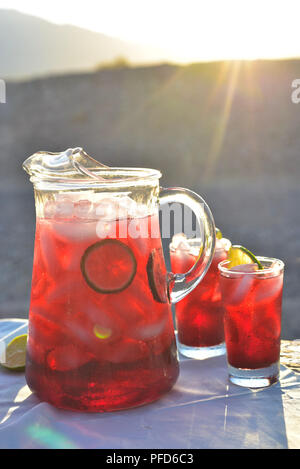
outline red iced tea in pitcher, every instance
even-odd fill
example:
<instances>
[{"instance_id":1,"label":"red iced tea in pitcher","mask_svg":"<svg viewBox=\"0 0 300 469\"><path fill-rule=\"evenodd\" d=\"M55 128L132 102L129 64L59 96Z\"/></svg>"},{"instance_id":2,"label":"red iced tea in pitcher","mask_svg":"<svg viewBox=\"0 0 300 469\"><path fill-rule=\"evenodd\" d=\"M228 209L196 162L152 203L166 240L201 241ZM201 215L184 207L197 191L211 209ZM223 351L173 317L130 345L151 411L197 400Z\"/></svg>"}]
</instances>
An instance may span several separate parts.
<instances>
[{"instance_id":1,"label":"red iced tea in pitcher","mask_svg":"<svg viewBox=\"0 0 300 469\"><path fill-rule=\"evenodd\" d=\"M27 382L40 398L61 408L88 411L106 411L123 409L151 402L172 387L178 376L178 365L171 312L166 283L166 272L160 237L153 237L153 230L159 233L158 216L153 215L104 221L99 234L99 222L91 216L82 217L79 204L76 211L66 216L57 209L54 216L37 219L35 248L26 372Z\"/></svg>"}]
</instances>

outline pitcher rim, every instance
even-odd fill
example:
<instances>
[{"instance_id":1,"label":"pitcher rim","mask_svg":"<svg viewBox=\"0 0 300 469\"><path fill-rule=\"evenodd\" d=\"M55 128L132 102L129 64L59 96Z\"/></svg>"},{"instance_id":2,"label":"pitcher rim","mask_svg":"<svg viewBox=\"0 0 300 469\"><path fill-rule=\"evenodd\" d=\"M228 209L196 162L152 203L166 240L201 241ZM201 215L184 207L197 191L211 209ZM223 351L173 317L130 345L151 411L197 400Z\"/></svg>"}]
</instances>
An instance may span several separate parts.
<instances>
[{"instance_id":1,"label":"pitcher rim","mask_svg":"<svg viewBox=\"0 0 300 469\"><path fill-rule=\"evenodd\" d=\"M45 172L35 171L29 172L30 180L34 186L41 188L42 185L54 187L56 185L60 187L65 186L68 188L76 187L89 188L123 187L135 185L146 185L148 181L157 180L162 177L162 173L156 169L137 167L117 167L112 167L98 168L92 172L96 176L103 176L114 173L119 177L119 178L102 180L100 179L84 177L74 177L74 172L67 172L64 174ZM23 164L23 169L27 170L27 169Z\"/></svg>"}]
</instances>

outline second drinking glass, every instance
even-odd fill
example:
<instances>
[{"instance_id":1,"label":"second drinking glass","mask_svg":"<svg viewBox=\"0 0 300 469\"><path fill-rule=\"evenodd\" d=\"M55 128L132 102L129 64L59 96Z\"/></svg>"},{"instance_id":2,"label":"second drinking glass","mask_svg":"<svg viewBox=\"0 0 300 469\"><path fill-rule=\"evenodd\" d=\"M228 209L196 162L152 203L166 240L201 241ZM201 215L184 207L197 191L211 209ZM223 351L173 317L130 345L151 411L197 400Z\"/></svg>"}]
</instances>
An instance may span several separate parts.
<instances>
[{"instance_id":1,"label":"second drinking glass","mask_svg":"<svg viewBox=\"0 0 300 469\"><path fill-rule=\"evenodd\" d=\"M228 251L231 245L230 241L226 238L216 239L216 247L213 259L209 269L206 275L199 285L186 297L177 303L175 312L176 320L178 349L182 355L192 358L202 359L225 354L226 351L224 339L223 312L221 304L221 296L219 280L218 264L222 261L227 259ZM177 234L173 237L170 247L170 256L173 273L185 272L192 267L199 254L201 247L201 240L197 238L188 239L182 234Z\"/></svg>"}]
</instances>

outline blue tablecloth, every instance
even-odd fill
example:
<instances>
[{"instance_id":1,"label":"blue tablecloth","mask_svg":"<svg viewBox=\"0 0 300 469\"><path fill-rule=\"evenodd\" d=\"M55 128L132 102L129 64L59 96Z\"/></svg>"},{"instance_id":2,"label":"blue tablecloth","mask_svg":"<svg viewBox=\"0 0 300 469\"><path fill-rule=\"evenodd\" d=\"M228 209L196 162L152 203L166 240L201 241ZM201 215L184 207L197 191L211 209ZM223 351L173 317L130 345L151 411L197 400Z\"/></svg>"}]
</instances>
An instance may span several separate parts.
<instances>
[{"instance_id":1,"label":"blue tablecloth","mask_svg":"<svg viewBox=\"0 0 300 469\"><path fill-rule=\"evenodd\" d=\"M69 449L77 448L134 449L146 448L155 449L246 448L300 448L300 375L281 365L280 383L265 389L253 391L230 384L227 378L226 358L223 356L200 361L181 358L181 369L180 376L172 391L153 404L131 410L112 413L93 414L77 413L59 410L46 403L40 401L27 387L24 374L11 372L4 369L0 369L0 448ZM18 322L0 321L0 339L12 328L18 327Z\"/></svg>"}]
</instances>

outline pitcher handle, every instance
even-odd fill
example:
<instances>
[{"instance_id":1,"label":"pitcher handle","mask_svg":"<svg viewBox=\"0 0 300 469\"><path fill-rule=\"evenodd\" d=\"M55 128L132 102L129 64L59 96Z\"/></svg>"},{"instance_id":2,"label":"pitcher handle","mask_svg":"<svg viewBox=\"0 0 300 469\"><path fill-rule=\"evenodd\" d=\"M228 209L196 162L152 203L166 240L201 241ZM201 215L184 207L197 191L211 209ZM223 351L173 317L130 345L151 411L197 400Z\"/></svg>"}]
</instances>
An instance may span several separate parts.
<instances>
[{"instance_id":1,"label":"pitcher handle","mask_svg":"<svg viewBox=\"0 0 300 469\"><path fill-rule=\"evenodd\" d=\"M214 254L216 237L214 220L211 212L205 201L196 193L188 189L175 187L173 188L161 188L159 198L161 205L173 203L179 203L188 206L194 213L200 228L202 243L203 248L193 267L186 273L175 274L171 272L168 275L168 283L170 302L174 304L181 300L198 285L205 275L211 263Z\"/></svg>"}]
</instances>

